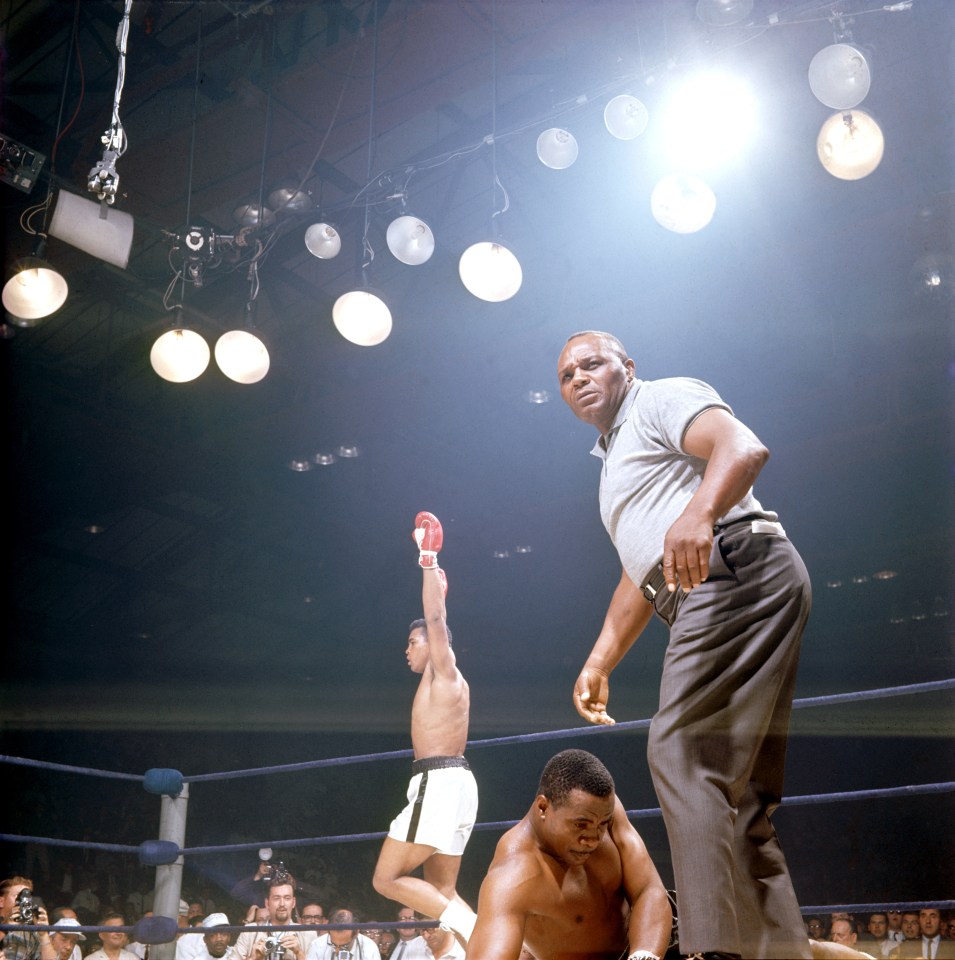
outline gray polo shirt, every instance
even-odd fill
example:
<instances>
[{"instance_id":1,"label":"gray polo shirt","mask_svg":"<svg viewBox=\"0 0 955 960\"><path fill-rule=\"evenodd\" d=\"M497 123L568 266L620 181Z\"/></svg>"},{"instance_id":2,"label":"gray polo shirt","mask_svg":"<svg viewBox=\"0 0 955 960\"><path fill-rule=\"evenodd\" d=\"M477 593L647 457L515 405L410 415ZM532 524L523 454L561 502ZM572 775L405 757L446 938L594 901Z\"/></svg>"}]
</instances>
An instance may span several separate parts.
<instances>
[{"instance_id":1,"label":"gray polo shirt","mask_svg":"<svg viewBox=\"0 0 955 960\"><path fill-rule=\"evenodd\" d=\"M662 558L664 536L686 506L701 483L707 462L683 452L682 441L688 428L701 413L712 407L733 411L707 383L691 378L670 378L653 381L635 380L620 408L608 434L599 438L591 453L603 461L599 491L600 515L629 577L638 587ZM722 524L749 514L776 521L777 514L763 509L750 491L718 521Z\"/></svg>"}]
</instances>

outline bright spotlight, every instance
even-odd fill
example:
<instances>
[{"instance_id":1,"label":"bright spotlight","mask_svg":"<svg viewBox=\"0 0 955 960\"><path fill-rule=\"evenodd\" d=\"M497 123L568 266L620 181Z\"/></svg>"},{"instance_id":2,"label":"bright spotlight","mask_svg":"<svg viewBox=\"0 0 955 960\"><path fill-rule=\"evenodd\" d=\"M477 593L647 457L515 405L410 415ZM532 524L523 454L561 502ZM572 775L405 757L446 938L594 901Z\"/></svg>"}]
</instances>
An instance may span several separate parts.
<instances>
[{"instance_id":1,"label":"bright spotlight","mask_svg":"<svg viewBox=\"0 0 955 960\"><path fill-rule=\"evenodd\" d=\"M756 117L755 99L747 86L739 79L722 74L706 74L693 77L675 92L665 108L663 123L665 147L671 160L682 168L691 170L710 169L731 160L747 147L755 129Z\"/></svg>"}]
</instances>

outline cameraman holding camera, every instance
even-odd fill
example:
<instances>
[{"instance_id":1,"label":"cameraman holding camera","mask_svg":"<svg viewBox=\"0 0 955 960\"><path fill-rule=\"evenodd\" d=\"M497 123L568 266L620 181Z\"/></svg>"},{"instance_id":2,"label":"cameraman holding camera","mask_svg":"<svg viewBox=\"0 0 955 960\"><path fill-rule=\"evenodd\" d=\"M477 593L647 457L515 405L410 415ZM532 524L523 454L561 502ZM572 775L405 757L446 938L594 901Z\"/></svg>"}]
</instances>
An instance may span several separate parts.
<instances>
[{"instance_id":1,"label":"cameraman holding camera","mask_svg":"<svg viewBox=\"0 0 955 960\"><path fill-rule=\"evenodd\" d=\"M272 933L261 931L241 932L235 944L235 952L238 960L304 960L308 944L313 938L312 931L299 931L285 930ZM283 867L274 869L269 880L265 905L269 915L269 925L283 926L296 924L295 909L295 880Z\"/></svg>"},{"instance_id":2,"label":"cameraman holding camera","mask_svg":"<svg viewBox=\"0 0 955 960\"><path fill-rule=\"evenodd\" d=\"M48 917L45 908L33 898L33 881L20 875L0 881L0 917L4 923L14 923L48 925ZM12 931L3 939L3 947L6 960L56 960L57 954L48 932Z\"/></svg>"}]
</instances>

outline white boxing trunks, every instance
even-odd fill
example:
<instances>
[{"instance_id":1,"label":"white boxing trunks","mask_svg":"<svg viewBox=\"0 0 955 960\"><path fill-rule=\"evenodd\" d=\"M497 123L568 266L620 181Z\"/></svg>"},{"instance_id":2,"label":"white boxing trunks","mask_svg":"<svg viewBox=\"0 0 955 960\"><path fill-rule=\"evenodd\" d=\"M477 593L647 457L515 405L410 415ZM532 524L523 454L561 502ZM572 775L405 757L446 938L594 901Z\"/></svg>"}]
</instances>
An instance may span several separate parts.
<instances>
[{"instance_id":1,"label":"white boxing trunks","mask_svg":"<svg viewBox=\"0 0 955 960\"><path fill-rule=\"evenodd\" d=\"M432 757L415 761L412 766L413 774L407 792L408 804L391 823L388 836L401 842L416 843L433 847L441 854L462 856L476 819L478 802L476 781L464 757Z\"/></svg>"}]
</instances>

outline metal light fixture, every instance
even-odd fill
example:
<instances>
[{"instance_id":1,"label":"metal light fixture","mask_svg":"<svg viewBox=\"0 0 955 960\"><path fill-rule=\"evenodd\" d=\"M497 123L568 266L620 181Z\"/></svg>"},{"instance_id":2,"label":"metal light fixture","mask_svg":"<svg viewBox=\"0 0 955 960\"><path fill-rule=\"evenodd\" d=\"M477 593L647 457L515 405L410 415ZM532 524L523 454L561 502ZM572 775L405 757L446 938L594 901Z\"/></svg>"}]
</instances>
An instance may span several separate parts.
<instances>
[{"instance_id":1,"label":"metal light fixture","mask_svg":"<svg viewBox=\"0 0 955 960\"><path fill-rule=\"evenodd\" d=\"M837 110L848 110L858 105L868 94L871 82L870 70L864 54L856 47L847 43L837 43L826 47L815 54L809 66L808 79L813 94L824 105Z\"/></svg>"},{"instance_id":2,"label":"metal light fixture","mask_svg":"<svg viewBox=\"0 0 955 960\"><path fill-rule=\"evenodd\" d=\"M835 114L825 121L820 130L817 140L817 154L822 165L831 175L844 180L857 180L866 177L879 166L884 152L884 138L878 123L868 114L859 110Z\"/></svg>"},{"instance_id":3,"label":"metal light fixture","mask_svg":"<svg viewBox=\"0 0 955 960\"><path fill-rule=\"evenodd\" d=\"M127 267L134 234L134 220L130 214L106 205L74 195L61 189L58 194L49 229L49 234L97 258L123 269Z\"/></svg>"},{"instance_id":4,"label":"metal light fixture","mask_svg":"<svg viewBox=\"0 0 955 960\"><path fill-rule=\"evenodd\" d=\"M150 352L150 363L153 369L162 379L174 383L184 383L195 379L204 372L210 361L210 349L204 338L199 334L187 328L183 322L181 310L177 311L174 327L161 335L154 343Z\"/></svg>"},{"instance_id":5,"label":"metal light fixture","mask_svg":"<svg viewBox=\"0 0 955 960\"><path fill-rule=\"evenodd\" d=\"M703 23L713 26L730 26L741 22L751 15L753 7L753 0L698 0L696 11L697 16Z\"/></svg>"},{"instance_id":6,"label":"metal light fixture","mask_svg":"<svg viewBox=\"0 0 955 960\"><path fill-rule=\"evenodd\" d=\"M267 348L257 331L235 329L225 333L218 338L214 350L216 363L224 375L235 382L242 384L254 384L262 380L268 372L270 365L270 356Z\"/></svg>"},{"instance_id":7,"label":"metal light fixture","mask_svg":"<svg viewBox=\"0 0 955 960\"><path fill-rule=\"evenodd\" d=\"M398 217L391 222L386 231L386 243L391 253L400 261L409 265L419 265L428 261L434 252L435 240L433 233L427 223L417 217L407 214Z\"/></svg>"},{"instance_id":8,"label":"metal light fixture","mask_svg":"<svg viewBox=\"0 0 955 960\"><path fill-rule=\"evenodd\" d=\"M615 138L622 140L631 140L641 135L647 127L649 118L647 108L640 100L629 94L621 94L611 99L604 108L604 122L607 129Z\"/></svg>"},{"instance_id":9,"label":"metal light fixture","mask_svg":"<svg viewBox=\"0 0 955 960\"><path fill-rule=\"evenodd\" d=\"M488 302L503 302L513 297L521 287L523 278L521 265L517 257L505 246L497 240L477 242L465 250L459 261L459 275L466 289L475 296Z\"/></svg>"},{"instance_id":10,"label":"metal light fixture","mask_svg":"<svg viewBox=\"0 0 955 960\"><path fill-rule=\"evenodd\" d=\"M306 247L311 254L320 259L332 259L341 251L342 241L339 233L330 223L320 222L307 227L304 238Z\"/></svg>"},{"instance_id":11,"label":"metal light fixture","mask_svg":"<svg viewBox=\"0 0 955 960\"><path fill-rule=\"evenodd\" d=\"M23 327L31 327L60 308L68 296L68 285L64 277L51 266L43 257L46 242L42 239L37 246L35 255L17 261L17 272L3 285L2 302L14 324Z\"/></svg>"},{"instance_id":12,"label":"metal light fixture","mask_svg":"<svg viewBox=\"0 0 955 960\"><path fill-rule=\"evenodd\" d=\"M521 287L523 278L521 265L515 254L509 250L496 235L494 239L474 243L463 252L459 260L459 275L465 288L475 296L488 302L501 302L512 298ZM509 198L498 177L496 161L496 111L497 89L496 24L497 0L492 1L491 48L492 75L491 90L491 133L487 140L491 148L492 188L492 228L497 232L497 218L509 208ZM503 206L499 209L494 209L494 200L497 188L503 193Z\"/></svg>"},{"instance_id":13,"label":"metal light fixture","mask_svg":"<svg viewBox=\"0 0 955 960\"><path fill-rule=\"evenodd\" d=\"M333 306L332 315L334 326L345 339L359 346L375 346L384 341L391 333L393 321L390 309L380 297L366 289L347 292L338 298Z\"/></svg>"},{"instance_id":14,"label":"metal light fixture","mask_svg":"<svg viewBox=\"0 0 955 960\"><path fill-rule=\"evenodd\" d=\"M560 170L570 167L577 159L579 150L577 142L573 134L563 128L550 128L540 134L537 141L537 156L544 165L550 168Z\"/></svg>"},{"instance_id":15,"label":"metal light fixture","mask_svg":"<svg viewBox=\"0 0 955 960\"><path fill-rule=\"evenodd\" d=\"M344 338L359 346L374 346L384 341L391 333L393 321L390 310L382 298L368 289L367 271L375 255L368 238L370 219L369 201L366 194L362 243L363 258L361 266L363 288L347 292L339 297L333 306L332 315L334 326ZM366 170L366 184L372 181L375 103L378 67L379 16L377 0L373 0L372 13L374 21L367 161Z\"/></svg>"},{"instance_id":16,"label":"metal light fixture","mask_svg":"<svg viewBox=\"0 0 955 960\"><path fill-rule=\"evenodd\" d=\"M714 215L716 206L716 198L710 187L702 180L696 177L671 175L660 180L653 189L651 196L651 211L654 218L661 226L673 232L684 234L696 232L708 225Z\"/></svg>"}]
</instances>

